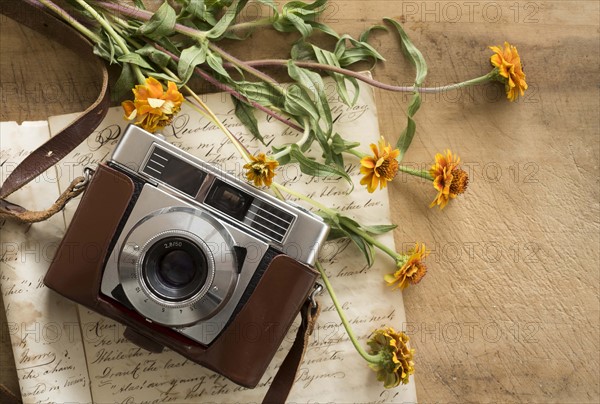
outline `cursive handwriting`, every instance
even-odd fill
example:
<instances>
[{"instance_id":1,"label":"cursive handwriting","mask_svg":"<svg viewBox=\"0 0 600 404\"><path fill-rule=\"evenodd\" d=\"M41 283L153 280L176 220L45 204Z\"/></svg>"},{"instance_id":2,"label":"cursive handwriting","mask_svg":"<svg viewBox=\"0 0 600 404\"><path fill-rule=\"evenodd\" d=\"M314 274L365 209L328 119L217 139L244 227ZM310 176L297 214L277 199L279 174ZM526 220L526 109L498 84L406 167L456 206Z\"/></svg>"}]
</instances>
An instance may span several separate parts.
<instances>
[{"instance_id":1,"label":"cursive handwriting","mask_svg":"<svg viewBox=\"0 0 600 404\"><path fill-rule=\"evenodd\" d=\"M221 376L168 350L160 354L147 353L121 337L124 327L86 309L80 309L79 313L87 363L90 380L82 374L81 367L67 377L69 361L60 351L55 360L44 367L28 369L28 388L23 390L37 401L58 400L51 389L55 378L44 377L43 372L52 372L52 365L66 374L57 379L64 386L91 389L94 402L137 403L256 402L261 400L293 342L297 325L292 326L261 381L255 389L243 388ZM321 298L323 310L309 342L307 351L290 397L291 402L316 402L331 401L348 402L382 400L380 385L375 382L372 372L354 351L330 300L324 294ZM388 292L379 276L366 276L367 271L378 274L389 272L391 263L383 257L378 257L376 266L368 269L361 255L346 238L324 244L319 257L335 284L336 292L343 298L342 305L361 343L365 344L373 329L385 325L397 326L405 321L400 294ZM278 168L277 179L287 185L368 224L381 224L389 220L389 206L385 192L370 194L360 184L359 159L345 155L347 170L355 185L354 190L344 181L335 176L311 177L302 174L297 165L291 164ZM215 125L184 104L181 112L163 132L167 140L176 146L244 180L243 162L235 149ZM334 89L328 97L333 100L332 115L335 119L334 130L348 140L362 142L361 151L368 152L368 144L377 142L379 135L373 92L360 82L361 93L353 107L340 104ZM302 135L279 121L267 118L261 111L256 114L261 133L267 146L263 145L242 127L233 114L233 105L228 98L219 94L202 96L229 130L242 140L251 153L268 151L270 147L298 141ZM121 108L111 109L88 144L81 145L64 159L74 165L73 175L80 173L84 165L94 165L108 158L115 142L125 128ZM53 117L56 128L67 123L67 118ZM320 159L320 150L315 146L308 154ZM68 184L65 178L59 177L59 188L63 189ZM65 215L68 221L73 213L74 207L68 206ZM393 246L392 235L378 236ZM67 346L72 361L76 347ZM416 401L411 392L402 401ZM28 355L41 354L39 350L31 350ZM93 401L90 397L71 401ZM11 289L3 286L3 293Z\"/></svg>"}]
</instances>

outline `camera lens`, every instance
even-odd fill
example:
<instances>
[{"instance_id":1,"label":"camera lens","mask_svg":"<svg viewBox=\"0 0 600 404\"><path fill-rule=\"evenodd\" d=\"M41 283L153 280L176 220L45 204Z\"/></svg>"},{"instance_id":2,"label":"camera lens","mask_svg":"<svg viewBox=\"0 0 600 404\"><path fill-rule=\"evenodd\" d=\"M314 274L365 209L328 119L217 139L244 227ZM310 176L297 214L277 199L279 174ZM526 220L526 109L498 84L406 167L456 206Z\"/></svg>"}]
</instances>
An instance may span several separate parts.
<instances>
[{"instance_id":1,"label":"camera lens","mask_svg":"<svg viewBox=\"0 0 600 404\"><path fill-rule=\"evenodd\" d=\"M190 283L195 275L195 267L193 257L185 251L181 250L176 250L168 253L161 259L158 265L158 274L163 282L174 287L180 287Z\"/></svg>"},{"instance_id":2,"label":"camera lens","mask_svg":"<svg viewBox=\"0 0 600 404\"><path fill-rule=\"evenodd\" d=\"M199 291L206 281L208 268L205 254L194 242L182 237L167 237L157 242L148 249L143 262L143 272L146 283L152 292L165 300L174 301L182 301L191 297Z\"/></svg>"}]
</instances>

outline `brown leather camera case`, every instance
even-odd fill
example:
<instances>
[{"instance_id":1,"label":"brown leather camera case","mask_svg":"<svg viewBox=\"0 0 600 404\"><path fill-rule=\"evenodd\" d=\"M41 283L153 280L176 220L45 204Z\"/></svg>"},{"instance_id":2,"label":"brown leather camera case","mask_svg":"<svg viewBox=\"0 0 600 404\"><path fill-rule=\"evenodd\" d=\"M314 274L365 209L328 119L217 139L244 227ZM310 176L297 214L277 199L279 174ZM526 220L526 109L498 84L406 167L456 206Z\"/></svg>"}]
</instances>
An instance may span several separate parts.
<instances>
[{"instance_id":1,"label":"brown leather camera case","mask_svg":"<svg viewBox=\"0 0 600 404\"><path fill-rule=\"evenodd\" d=\"M138 314L100 293L100 285L109 246L134 193L134 184L129 177L103 164L97 168L44 280L45 284L62 295L95 311L127 325L126 338L150 351L159 351L165 346L200 364L217 372L243 386L252 388L257 385L316 281L317 272L285 255L277 255L271 262L244 306L216 340L208 346L196 342L166 327L148 322ZM98 256L90 257L90 251L98 252Z\"/></svg>"}]
</instances>

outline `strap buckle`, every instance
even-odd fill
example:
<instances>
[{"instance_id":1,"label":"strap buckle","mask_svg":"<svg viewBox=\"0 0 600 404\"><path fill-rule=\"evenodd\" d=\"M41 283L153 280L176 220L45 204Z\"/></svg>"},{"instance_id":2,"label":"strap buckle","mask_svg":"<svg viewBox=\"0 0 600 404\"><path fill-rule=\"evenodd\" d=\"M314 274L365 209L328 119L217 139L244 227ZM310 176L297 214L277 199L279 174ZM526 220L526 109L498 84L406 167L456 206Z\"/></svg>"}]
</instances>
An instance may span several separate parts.
<instances>
[{"instance_id":1,"label":"strap buckle","mask_svg":"<svg viewBox=\"0 0 600 404\"><path fill-rule=\"evenodd\" d=\"M87 186L89 182L95 171L91 168L88 166L84 168L83 175L84 179L73 187L73 191L77 192L81 190Z\"/></svg>"},{"instance_id":2,"label":"strap buckle","mask_svg":"<svg viewBox=\"0 0 600 404\"><path fill-rule=\"evenodd\" d=\"M312 309L314 309L317 307L316 296L321 294L323 289L323 285L317 282L316 282L314 286L313 285L313 290L308 297L308 300L311 304Z\"/></svg>"}]
</instances>

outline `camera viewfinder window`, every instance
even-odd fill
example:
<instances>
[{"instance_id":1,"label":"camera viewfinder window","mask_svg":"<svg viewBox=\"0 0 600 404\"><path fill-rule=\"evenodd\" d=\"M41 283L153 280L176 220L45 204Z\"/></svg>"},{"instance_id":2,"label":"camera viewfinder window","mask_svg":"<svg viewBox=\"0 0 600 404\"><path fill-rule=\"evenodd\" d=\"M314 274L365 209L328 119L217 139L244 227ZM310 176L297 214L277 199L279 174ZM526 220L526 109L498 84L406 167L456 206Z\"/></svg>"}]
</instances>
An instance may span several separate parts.
<instances>
[{"instance_id":1,"label":"camera viewfinder window","mask_svg":"<svg viewBox=\"0 0 600 404\"><path fill-rule=\"evenodd\" d=\"M234 218L239 220L243 219L249 207L253 200L253 197L234 187L226 183L216 179L205 201L205 203Z\"/></svg>"},{"instance_id":2,"label":"camera viewfinder window","mask_svg":"<svg viewBox=\"0 0 600 404\"><path fill-rule=\"evenodd\" d=\"M150 158L144 168L143 172L171 186L192 197L196 196L203 182L206 175L203 171L161 149L154 148Z\"/></svg>"}]
</instances>

